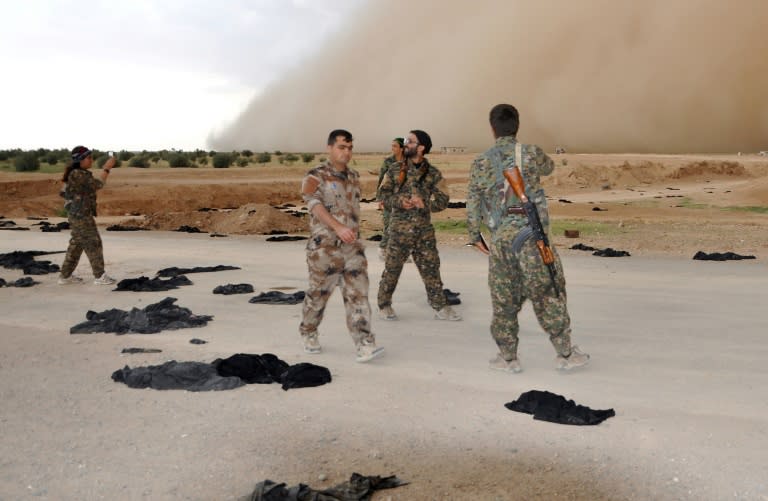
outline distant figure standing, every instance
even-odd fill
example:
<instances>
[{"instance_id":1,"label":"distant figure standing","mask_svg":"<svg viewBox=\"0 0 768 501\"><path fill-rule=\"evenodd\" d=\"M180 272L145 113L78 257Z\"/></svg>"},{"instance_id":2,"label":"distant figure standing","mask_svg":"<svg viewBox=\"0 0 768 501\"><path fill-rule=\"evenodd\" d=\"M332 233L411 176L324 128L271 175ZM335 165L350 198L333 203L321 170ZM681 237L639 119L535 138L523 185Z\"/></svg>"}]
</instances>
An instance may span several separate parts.
<instances>
[{"instance_id":1,"label":"distant figure standing","mask_svg":"<svg viewBox=\"0 0 768 501\"><path fill-rule=\"evenodd\" d=\"M503 170L519 167L525 186L525 195L536 207L545 230L549 234L549 218L546 199L539 177L552 174L555 163L538 146L521 144L515 139L519 126L519 112L511 105L499 104L490 111L490 122L496 142L494 146L477 157L471 169L468 188L467 217L470 242L484 253L490 255L488 279L493 311L491 334L499 349L499 353L490 363L491 369L515 372L522 370L518 357L518 314L527 299L531 301L539 323L549 336L557 354L556 369L566 370L586 365L590 357L571 344L570 318L567 309L564 277L560 260L553 247L557 289L553 286L552 279L531 233L528 219L520 206L521 202L508 187ZM485 246L481 237L480 228L482 221L487 224L491 232L490 249Z\"/></svg>"},{"instance_id":2,"label":"distant figure standing","mask_svg":"<svg viewBox=\"0 0 768 501\"><path fill-rule=\"evenodd\" d=\"M424 156L430 152L432 145L430 136L422 130L412 130L405 140L404 159L396 164L391 165L380 186L380 193L385 207L391 211L388 243L385 253L385 266L378 289L379 317L386 320L398 320L392 306L392 298L405 262L411 255L424 283L430 305L436 312L434 319L456 321L462 318L448 305L440 274L440 262L434 228L431 222L431 213L441 211L447 208L449 197L442 175Z\"/></svg>"},{"instance_id":3,"label":"distant figure standing","mask_svg":"<svg viewBox=\"0 0 768 501\"><path fill-rule=\"evenodd\" d=\"M82 283L83 279L73 274L84 250L88 258L95 278L94 283L98 285L113 285L116 281L105 273L102 242L95 222L96 210L96 192L104 186L111 170L116 161L114 157L110 157L103 166L100 179L96 179L89 170L93 165L92 151L84 146L76 146L71 153L71 163L67 166L62 179L65 184L64 195L71 231L70 241L64 261L61 267L58 283L64 285Z\"/></svg>"},{"instance_id":4,"label":"distant figure standing","mask_svg":"<svg viewBox=\"0 0 768 501\"><path fill-rule=\"evenodd\" d=\"M399 165L404 159L403 151L404 149L404 138L397 137L392 140L391 149L392 155L385 159L380 169L377 187L377 192L376 197L379 202L379 207L382 211L382 220L383 224L382 239L379 244L379 258L384 259L385 252L389 237L388 230L390 215L390 210L385 207L382 199L380 187L385 176L392 165L399 169Z\"/></svg>"},{"instance_id":5,"label":"distant figure standing","mask_svg":"<svg viewBox=\"0 0 768 501\"><path fill-rule=\"evenodd\" d=\"M368 298L369 282L363 244L359 239L360 205L361 192L358 173L347 166L352 157L353 137L348 131L339 129L330 133L327 143L328 160L309 171L303 180L301 190L303 199L311 216L310 227L311 236L307 245L307 262L309 274L309 284L303 304L302 319L299 329L306 353L315 354L322 352L317 329L322 320L327 302L336 286L340 285L346 312L347 326L356 348L356 362L366 362L383 354L383 348L377 347L370 323L371 310Z\"/></svg>"}]
</instances>

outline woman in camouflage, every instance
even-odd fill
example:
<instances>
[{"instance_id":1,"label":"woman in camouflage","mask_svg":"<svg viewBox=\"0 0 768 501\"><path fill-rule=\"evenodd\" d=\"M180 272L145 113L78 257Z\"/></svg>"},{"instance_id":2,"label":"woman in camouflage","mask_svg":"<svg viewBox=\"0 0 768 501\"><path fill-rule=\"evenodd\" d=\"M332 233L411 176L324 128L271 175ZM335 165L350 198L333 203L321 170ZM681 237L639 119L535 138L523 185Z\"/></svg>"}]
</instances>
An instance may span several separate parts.
<instances>
[{"instance_id":1,"label":"woman in camouflage","mask_svg":"<svg viewBox=\"0 0 768 501\"><path fill-rule=\"evenodd\" d=\"M73 274L83 252L88 256L95 279L94 283L98 285L110 285L116 281L105 273L102 242L95 223L96 209L96 192L104 186L111 170L115 163L115 159L112 155L103 166L100 179L95 178L89 170L94 162L92 151L84 146L77 146L71 151L72 162L66 169L63 176L65 205L71 230L70 243L62 266L58 283L62 285L82 283L83 279Z\"/></svg>"}]
</instances>

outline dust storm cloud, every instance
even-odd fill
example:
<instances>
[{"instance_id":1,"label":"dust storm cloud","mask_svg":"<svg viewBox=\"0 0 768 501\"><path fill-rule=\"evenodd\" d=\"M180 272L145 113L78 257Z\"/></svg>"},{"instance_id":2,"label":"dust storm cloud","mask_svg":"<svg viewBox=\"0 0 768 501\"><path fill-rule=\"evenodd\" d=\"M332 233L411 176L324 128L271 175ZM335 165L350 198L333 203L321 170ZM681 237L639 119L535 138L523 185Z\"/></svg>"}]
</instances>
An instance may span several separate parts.
<instances>
[{"instance_id":1,"label":"dust storm cloud","mask_svg":"<svg viewBox=\"0 0 768 501\"><path fill-rule=\"evenodd\" d=\"M228 129L209 139L213 149L320 151L331 128L347 128L355 134L357 151L387 151L390 139L416 127L429 131L436 146L464 146L477 151L493 143L486 117L491 106L503 101L516 105L521 113L521 139L551 149L561 145L573 152L751 152L768 148L768 2L762 0L643 0L575 0L443 1L372 0L352 14L333 37L255 98Z\"/></svg>"}]
</instances>

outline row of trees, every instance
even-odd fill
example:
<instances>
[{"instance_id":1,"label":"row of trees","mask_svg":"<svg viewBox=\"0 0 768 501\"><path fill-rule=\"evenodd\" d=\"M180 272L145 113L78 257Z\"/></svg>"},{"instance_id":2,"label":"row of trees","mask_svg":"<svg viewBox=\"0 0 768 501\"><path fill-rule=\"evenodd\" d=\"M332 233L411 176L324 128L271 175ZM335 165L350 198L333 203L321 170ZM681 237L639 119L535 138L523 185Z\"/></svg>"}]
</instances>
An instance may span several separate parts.
<instances>
[{"instance_id":1,"label":"row of trees","mask_svg":"<svg viewBox=\"0 0 768 501\"><path fill-rule=\"evenodd\" d=\"M206 166L210 163L215 168L227 168L235 165L244 167L252 163L265 164L273 162L273 156L279 164L291 165L300 160L305 163L310 163L315 159L316 155L312 153L302 153L298 155L293 153L284 153L280 151L255 153L250 150L226 152L207 151L198 149L193 151L171 150L133 152L125 150L116 152L117 161L116 166L126 165L130 167L147 168L164 160L170 167L177 168ZM41 148L41 149L24 151L19 149L0 150L0 162L11 161L16 171L37 171L43 162L53 166L60 162L65 164L70 161L70 150L62 149L52 150ZM100 168L108 159L106 152L94 151L94 158Z\"/></svg>"}]
</instances>

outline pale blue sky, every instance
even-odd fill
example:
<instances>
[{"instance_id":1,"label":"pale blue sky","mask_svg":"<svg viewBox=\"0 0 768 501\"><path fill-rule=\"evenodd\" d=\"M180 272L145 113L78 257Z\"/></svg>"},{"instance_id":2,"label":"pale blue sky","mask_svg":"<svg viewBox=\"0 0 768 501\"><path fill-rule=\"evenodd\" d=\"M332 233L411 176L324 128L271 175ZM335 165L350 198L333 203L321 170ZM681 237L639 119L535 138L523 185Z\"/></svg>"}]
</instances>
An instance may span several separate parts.
<instances>
[{"instance_id":1,"label":"pale blue sky","mask_svg":"<svg viewBox=\"0 0 768 501\"><path fill-rule=\"evenodd\" d=\"M312 56L322 40L335 30L343 29L352 11L366 0L134 0L123 2L100 0L0 0L4 28L0 32L0 148L68 148L81 143L100 149L183 149L206 148L205 137L235 118L246 104L281 73Z\"/></svg>"}]
</instances>

